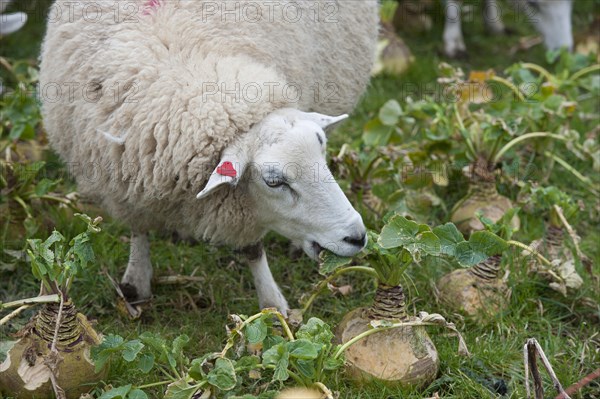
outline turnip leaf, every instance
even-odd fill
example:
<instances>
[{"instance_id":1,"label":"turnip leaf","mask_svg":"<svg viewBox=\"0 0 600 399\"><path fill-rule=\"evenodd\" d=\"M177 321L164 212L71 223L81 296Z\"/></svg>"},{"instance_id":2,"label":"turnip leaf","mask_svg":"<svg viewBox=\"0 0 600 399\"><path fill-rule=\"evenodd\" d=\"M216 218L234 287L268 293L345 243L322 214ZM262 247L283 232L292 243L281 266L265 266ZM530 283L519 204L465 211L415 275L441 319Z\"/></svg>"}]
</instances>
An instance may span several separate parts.
<instances>
[{"instance_id":1,"label":"turnip leaf","mask_svg":"<svg viewBox=\"0 0 600 399\"><path fill-rule=\"evenodd\" d=\"M456 246L460 243L465 241L463 236L453 223L448 223L443 225L435 227L432 232L439 238L440 242L440 253L446 255L451 256L455 256L456 252Z\"/></svg>"},{"instance_id":2,"label":"turnip leaf","mask_svg":"<svg viewBox=\"0 0 600 399\"><path fill-rule=\"evenodd\" d=\"M226 391L233 389L237 383L237 379L233 361L229 359L225 358L218 358L215 363L215 367L208 373L207 377L207 381L212 385L216 387L221 390Z\"/></svg>"},{"instance_id":3,"label":"turnip leaf","mask_svg":"<svg viewBox=\"0 0 600 399\"><path fill-rule=\"evenodd\" d=\"M329 251L324 251L320 256L321 263L319 269L319 273L325 276L329 275L339 268L343 266L347 265L352 262L352 258L348 257L342 257L335 254Z\"/></svg>"},{"instance_id":4,"label":"turnip leaf","mask_svg":"<svg viewBox=\"0 0 600 399\"><path fill-rule=\"evenodd\" d=\"M153 368L154 364L155 356L151 353L144 353L139 356L137 366L139 370L146 374L147 373Z\"/></svg>"},{"instance_id":5,"label":"turnip leaf","mask_svg":"<svg viewBox=\"0 0 600 399\"><path fill-rule=\"evenodd\" d=\"M268 331L268 327L266 323L260 318L246 326L245 331L247 341L251 344L259 343L264 341L267 336Z\"/></svg>"},{"instance_id":6,"label":"turnip leaf","mask_svg":"<svg viewBox=\"0 0 600 399\"><path fill-rule=\"evenodd\" d=\"M148 399L148 398L147 394L143 391L139 389L135 389L131 391L130 391L128 395L128 399Z\"/></svg>"},{"instance_id":7,"label":"turnip leaf","mask_svg":"<svg viewBox=\"0 0 600 399\"><path fill-rule=\"evenodd\" d=\"M199 388L195 386L190 385L185 379L181 379L177 381L168 385L167 390L164 396L164 399L190 399L198 392Z\"/></svg>"},{"instance_id":8,"label":"turnip leaf","mask_svg":"<svg viewBox=\"0 0 600 399\"><path fill-rule=\"evenodd\" d=\"M382 107L379 112L379 119L383 125L390 126L394 126L398 123L399 119L403 112L399 102L393 99L386 102Z\"/></svg>"},{"instance_id":9,"label":"turnip leaf","mask_svg":"<svg viewBox=\"0 0 600 399\"><path fill-rule=\"evenodd\" d=\"M109 391L105 392L101 395L99 399L125 399L130 391L132 386L133 385L129 384L127 385L110 389Z\"/></svg>"},{"instance_id":10,"label":"turnip leaf","mask_svg":"<svg viewBox=\"0 0 600 399\"><path fill-rule=\"evenodd\" d=\"M298 340L287 343L287 348L289 352L290 357L306 360L311 360L317 358L321 347L321 345L317 345L306 339L298 339Z\"/></svg>"},{"instance_id":11,"label":"turnip leaf","mask_svg":"<svg viewBox=\"0 0 600 399\"><path fill-rule=\"evenodd\" d=\"M457 245L456 250L456 256L458 261L462 266L467 267L473 266L484 261L491 256L500 254L508 248L507 242L501 238L490 232L484 231L477 231L472 234L468 242L462 242Z\"/></svg>"},{"instance_id":12,"label":"turnip leaf","mask_svg":"<svg viewBox=\"0 0 600 399\"><path fill-rule=\"evenodd\" d=\"M144 344L142 344L140 340L133 340L126 342L123 346L123 351L122 355L123 359L128 362L132 362L136 358L140 351L144 348Z\"/></svg>"},{"instance_id":13,"label":"turnip leaf","mask_svg":"<svg viewBox=\"0 0 600 399\"><path fill-rule=\"evenodd\" d=\"M334 336L329 325L317 318L313 317L300 327L295 336L300 339L306 339L316 343L319 343L323 345L331 345L332 340Z\"/></svg>"}]
</instances>

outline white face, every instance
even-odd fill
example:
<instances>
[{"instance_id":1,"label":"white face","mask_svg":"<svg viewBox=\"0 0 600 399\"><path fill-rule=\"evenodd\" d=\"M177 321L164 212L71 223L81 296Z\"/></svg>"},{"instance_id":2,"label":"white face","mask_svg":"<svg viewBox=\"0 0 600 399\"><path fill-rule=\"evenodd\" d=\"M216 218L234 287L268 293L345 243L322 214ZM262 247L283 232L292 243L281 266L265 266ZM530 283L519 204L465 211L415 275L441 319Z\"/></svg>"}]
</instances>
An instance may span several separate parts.
<instances>
[{"instance_id":1,"label":"white face","mask_svg":"<svg viewBox=\"0 0 600 399\"><path fill-rule=\"evenodd\" d=\"M573 4L572 0L520 0L525 2L530 11L528 14L531 22L543 36L545 45L549 49L553 50L565 47L571 51L573 47L573 40L571 20L572 8Z\"/></svg>"},{"instance_id":2,"label":"white face","mask_svg":"<svg viewBox=\"0 0 600 399\"><path fill-rule=\"evenodd\" d=\"M244 150L238 146L235 150L223 155L222 162L228 161L241 166L243 175L239 188L247 190L256 207L259 223L264 227L279 233L300 245L311 258L316 259L320 251L325 248L341 256L353 256L366 246L366 230L361 217L353 208L328 169L325 156L326 138L323 128L339 119L316 114L309 114L290 109L273 112L247 134L254 136L255 148L250 145ZM204 196L211 181L199 196ZM246 154L239 153L246 150Z\"/></svg>"}]
</instances>

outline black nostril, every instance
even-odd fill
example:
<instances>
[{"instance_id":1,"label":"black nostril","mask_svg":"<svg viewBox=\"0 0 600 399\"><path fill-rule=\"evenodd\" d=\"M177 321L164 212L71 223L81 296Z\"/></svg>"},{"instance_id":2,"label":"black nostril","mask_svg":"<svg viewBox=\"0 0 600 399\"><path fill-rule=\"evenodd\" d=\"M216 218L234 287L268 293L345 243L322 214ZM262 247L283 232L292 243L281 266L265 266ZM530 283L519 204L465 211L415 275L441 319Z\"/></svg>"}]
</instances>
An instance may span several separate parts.
<instances>
[{"instance_id":1,"label":"black nostril","mask_svg":"<svg viewBox=\"0 0 600 399\"><path fill-rule=\"evenodd\" d=\"M345 242L352 245L362 247L365 245L366 235L367 234L364 234L358 238L348 236L343 239L344 243Z\"/></svg>"}]
</instances>

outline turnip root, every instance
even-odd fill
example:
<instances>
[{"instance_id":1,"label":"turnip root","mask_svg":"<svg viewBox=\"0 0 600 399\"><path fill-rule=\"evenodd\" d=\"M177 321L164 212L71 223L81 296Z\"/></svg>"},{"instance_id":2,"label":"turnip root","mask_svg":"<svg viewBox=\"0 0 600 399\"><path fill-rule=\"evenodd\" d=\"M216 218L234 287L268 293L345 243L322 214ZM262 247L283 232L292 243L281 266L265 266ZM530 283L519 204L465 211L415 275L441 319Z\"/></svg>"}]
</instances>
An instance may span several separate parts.
<instances>
[{"instance_id":1,"label":"turnip root","mask_svg":"<svg viewBox=\"0 0 600 399\"><path fill-rule=\"evenodd\" d=\"M373 71L373 75L385 72L392 74L400 74L406 71L414 61L413 55L402 39L394 32L394 27L387 23L383 23L379 38L378 51L378 58Z\"/></svg>"},{"instance_id":2,"label":"turnip root","mask_svg":"<svg viewBox=\"0 0 600 399\"><path fill-rule=\"evenodd\" d=\"M51 379L52 372L48 364L55 361L50 348L53 341L59 304L46 304L35 317L17 334L20 338L9 351L5 360L0 366L0 392L16 396L20 399L42 399L55 397ZM76 398L90 390L96 382L102 378L102 372L96 374L94 365L90 359L90 347L100 343L101 339L83 314L78 313L72 303L66 302L63 307L56 345L58 360L55 372L57 385L64 390L67 399Z\"/></svg>"},{"instance_id":3,"label":"turnip root","mask_svg":"<svg viewBox=\"0 0 600 399\"><path fill-rule=\"evenodd\" d=\"M452 212L450 219L462 233L468 236L473 232L484 230L484 226L476 215L481 212L482 216L496 223L513 205L509 198L503 196L498 193L494 182L474 182L469 187L469 191L466 196L457 203ZM511 222L513 230L518 230L520 226L520 222L518 217L514 216Z\"/></svg>"},{"instance_id":4,"label":"turnip root","mask_svg":"<svg viewBox=\"0 0 600 399\"><path fill-rule=\"evenodd\" d=\"M302 388L291 388L283 391L279 393L276 399L324 399L325 395L318 391L312 389Z\"/></svg>"},{"instance_id":5,"label":"turnip root","mask_svg":"<svg viewBox=\"0 0 600 399\"><path fill-rule=\"evenodd\" d=\"M438 372L439 364L438 354L433 343L429 337L423 326L405 326L376 333L363 338L358 342L347 348L345 353L347 370L354 380L361 382L377 380L392 386L408 386L421 387L429 385L435 378ZM391 287L380 284L373 305L369 308L358 308L347 314L339 325L337 332L337 339L343 344L370 329L370 324L373 320L396 321L411 321L405 311L405 299L403 290L401 286Z\"/></svg>"},{"instance_id":6,"label":"turnip root","mask_svg":"<svg viewBox=\"0 0 600 399\"><path fill-rule=\"evenodd\" d=\"M100 231L98 224L103 220L99 217L93 220L88 215L75 214L87 224L87 230L68 240L56 230L44 241L37 239L29 239L27 253L31 263L33 275L41 281L40 297L0 304L0 309L26 304L36 304L45 303L41 309L17 335L20 339L11 346L4 361L0 366L0 392L15 396L19 399L41 399L57 397L61 399L79 398L81 394L88 392L102 377L102 372L97 373L94 365L90 358L90 350L92 346L100 344L101 340L84 315L78 312L68 296L69 287L79 271L95 260L91 244L90 235ZM0 324L16 314L24 306L1 320Z\"/></svg>"},{"instance_id":7,"label":"turnip root","mask_svg":"<svg viewBox=\"0 0 600 399\"><path fill-rule=\"evenodd\" d=\"M583 283L583 280L576 270L575 265L575 258L572 252L564 246L565 232L561 227L556 226L551 223L545 238L533 241L531 247L544 255L551 260L554 267L554 271L561 280L556 282L556 278L552 276L547 276L550 280L554 280L548 285L553 289L565 295L571 290L576 290L580 288ZM530 268L537 270L533 262ZM541 269L540 274L545 275L545 271Z\"/></svg>"},{"instance_id":8,"label":"turnip root","mask_svg":"<svg viewBox=\"0 0 600 399\"><path fill-rule=\"evenodd\" d=\"M511 292L505 281L499 277L501 255L496 255L477 265L467 269L458 269L444 276L438 281L437 286L439 293L439 299L453 311L461 312L469 316L481 319L506 309Z\"/></svg>"}]
</instances>

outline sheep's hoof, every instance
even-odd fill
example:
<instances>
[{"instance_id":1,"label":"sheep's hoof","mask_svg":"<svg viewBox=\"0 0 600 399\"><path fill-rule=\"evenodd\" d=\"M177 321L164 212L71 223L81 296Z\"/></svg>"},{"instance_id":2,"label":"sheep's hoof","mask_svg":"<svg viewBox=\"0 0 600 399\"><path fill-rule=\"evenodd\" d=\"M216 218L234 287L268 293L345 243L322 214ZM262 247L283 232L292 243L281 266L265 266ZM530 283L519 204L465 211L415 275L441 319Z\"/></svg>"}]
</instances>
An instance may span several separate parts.
<instances>
[{"instance_id":1,"label":"sheep's hoof","mask_svg":"<svg viewBox=\"0 0 600 399\"><path fill-rule=\"evenodd\" d=\"M469 55L467 51L465 50L455 50L451 52L445 51L444 50L444 55L449 58L457 60L467 60L469 59Z\"/></svg>"},{"instance_id":2,"label":"sheep's hoof","mask_svg":"<svg viewBox=\"0 0 600 399\"><path fill-rule=\"evenodd\" d=\"M121 283L119 286L119 296L117 302L117 309L123 314L134 320L139 318L142 313L142 305L148 303L151 298L141 298L138 294L138 289L133 285L129 283Z\"/></svg>"},{"instance_id":3,"label":"sheep's hoof","mask_svg":"<svg viewBox=\"0 0 600 399\"><path fill-rule=\"evenodd\" d=\"M132 284L128 283L120 283L119 286L123 295L124 299L129 303L135 305L144 303L150 301L151 296L143 296L138 293L137 287Z\"/></svg>"}]
</instances>

